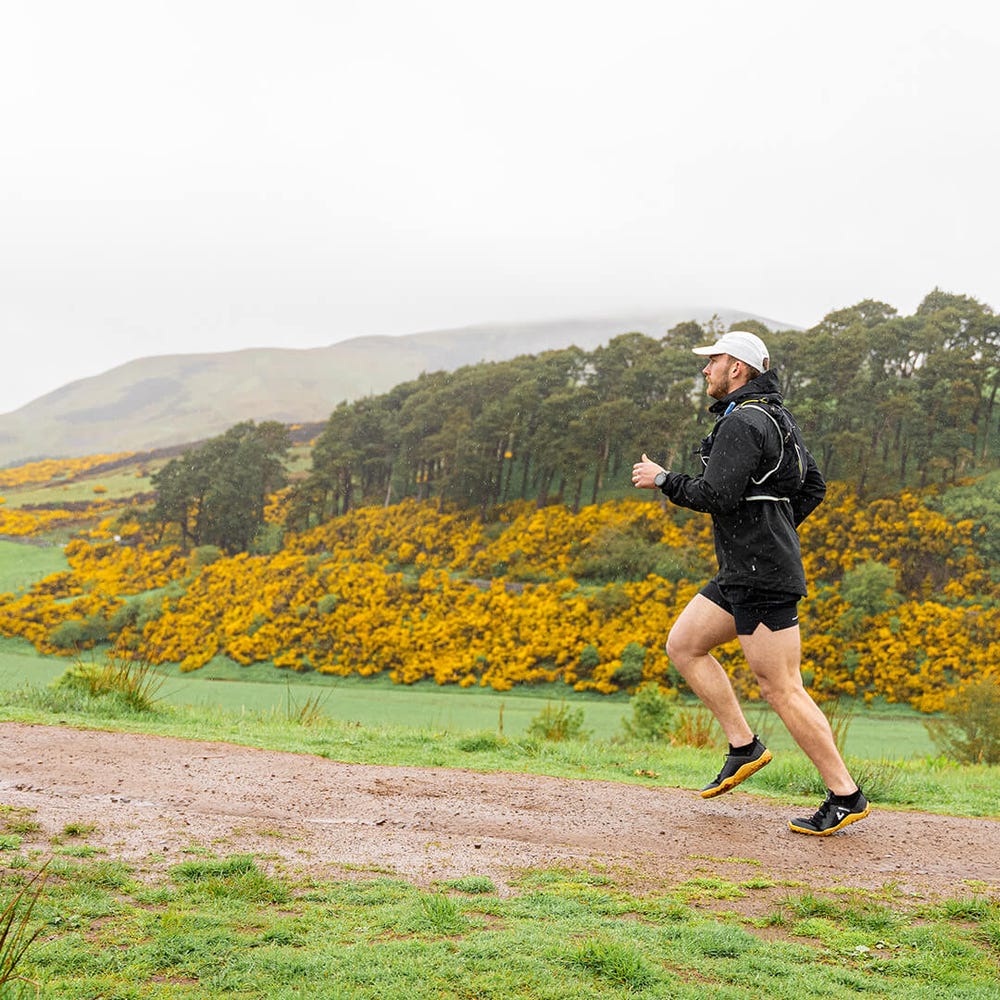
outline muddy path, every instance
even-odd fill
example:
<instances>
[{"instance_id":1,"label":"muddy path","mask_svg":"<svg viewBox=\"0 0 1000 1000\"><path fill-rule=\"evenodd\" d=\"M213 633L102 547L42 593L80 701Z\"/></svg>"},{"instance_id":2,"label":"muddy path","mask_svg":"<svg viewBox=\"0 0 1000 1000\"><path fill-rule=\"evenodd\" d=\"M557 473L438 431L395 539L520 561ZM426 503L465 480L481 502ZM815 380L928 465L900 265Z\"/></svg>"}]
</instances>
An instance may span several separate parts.
<instances>
[{"instance_id":1,"label":"muddy path","mask_svg":"<svg viewBox=\"0 0 1000 1000\"><path fill-rule=\"evenodd\" d=\"M26 838L25 846L46 847L70 823L95 827L86 842L154 877L168 866L189 858L193 846L221 854L256 853L290 868L334 879L360 871L389 873L424 886L469 875L490 876L504 894L522 868L607 865L632 884L665 885L708 874L734 880L753 875L812 888L895 886L914 896L969 895L971 881L1000 892L1000 822L881 810L832 838L810 838L789 832L786 819L808 811L739 791L707 801L691 790L464 770L348 764L317 757L214 743L46 726L0 723L0 803L31 810L42 829Z\"/></svg>"}]
</instances>

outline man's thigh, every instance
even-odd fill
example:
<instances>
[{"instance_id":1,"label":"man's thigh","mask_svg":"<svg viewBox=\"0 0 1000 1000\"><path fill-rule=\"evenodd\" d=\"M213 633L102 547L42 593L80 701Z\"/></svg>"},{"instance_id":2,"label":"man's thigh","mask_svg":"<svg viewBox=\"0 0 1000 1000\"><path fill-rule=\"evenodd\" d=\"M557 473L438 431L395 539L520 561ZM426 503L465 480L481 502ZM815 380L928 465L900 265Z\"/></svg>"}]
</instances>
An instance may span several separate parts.
<instances>
[{"instance_id":1,"label":"man's thigh","mask_svg":"<svg viewBox=\"0 0 1000 1000\"><path fill-rule=\"evenodd\" d=\"M798 625L774 631L762 622L751 635L740 635L738 638L748 665L759 679L769 679L776 683L790 680L801 684L800 668L801 656L801 635Z\"/></svg>"},{"instance_id":2,"label":"man's thigh","mask_svg":"<svg viewBox=\"0 0 1000 1000\"><path fill-rule=\"evenodd\" d=\"M680 614L672 627L667 649L703 656L717 646L736 638L736 629L734 616L700 593L695 595Z\"/></svg>"}]
</instances>

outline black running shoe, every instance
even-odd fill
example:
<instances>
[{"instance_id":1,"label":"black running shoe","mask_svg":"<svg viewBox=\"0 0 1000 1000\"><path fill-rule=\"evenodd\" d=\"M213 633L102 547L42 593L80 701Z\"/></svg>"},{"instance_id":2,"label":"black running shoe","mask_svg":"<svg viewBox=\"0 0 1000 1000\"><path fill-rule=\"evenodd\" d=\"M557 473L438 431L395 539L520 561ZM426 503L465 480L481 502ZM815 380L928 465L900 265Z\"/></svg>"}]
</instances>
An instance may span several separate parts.
<instances>
[{"instance_id":1,"label":"black running shoe","mask_svg":"<svg viewBox=\"0 0 1000 1000\"><path fill-rule=\"evenodd\" d=\"M717 777L700 791L701 798L710 798L729 791L758 771L772 760L772 755L755 735L749 750L744 753L730 752L725 759L723 766Z\"/></svg>"},{"instance_id":2,"label":"black running shoe","mask_svg":"<svg viewBox=\"0 0 1000 1000\"><path fill-rule=\"evenodd\" d=\"M802 818L790 820L789 827L792 831L815 836L827 836L842 830L847 826L868 816L871 811L870 805L864 795L859 792L858 800L854 807L835 802L833 793L829 793L817 812L810 819Z\"/></svg>"}]
</instances>

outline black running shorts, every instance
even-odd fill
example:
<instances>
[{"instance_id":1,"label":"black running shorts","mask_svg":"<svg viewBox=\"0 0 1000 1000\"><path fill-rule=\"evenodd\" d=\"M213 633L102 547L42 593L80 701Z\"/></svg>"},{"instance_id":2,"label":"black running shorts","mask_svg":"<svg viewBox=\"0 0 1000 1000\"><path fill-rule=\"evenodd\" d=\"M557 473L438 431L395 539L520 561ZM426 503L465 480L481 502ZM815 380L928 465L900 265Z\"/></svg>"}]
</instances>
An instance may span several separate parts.
<instances>
[{"instance_id":1,"label":"black running shorts","mask_svg":"<svg viewBox=\"0 0 1000 1000\"><path fill-rule=\"evenodd\" d=\"M745 600L738 604L731 603L724 595L714 578L701 589L700 593L732 616L735 620L737 635L752 635L762 622L772 633L797 626L799 622L797 606L798 598L793 595L760 595L749 601Z\"/></svg>"}]
</instances>

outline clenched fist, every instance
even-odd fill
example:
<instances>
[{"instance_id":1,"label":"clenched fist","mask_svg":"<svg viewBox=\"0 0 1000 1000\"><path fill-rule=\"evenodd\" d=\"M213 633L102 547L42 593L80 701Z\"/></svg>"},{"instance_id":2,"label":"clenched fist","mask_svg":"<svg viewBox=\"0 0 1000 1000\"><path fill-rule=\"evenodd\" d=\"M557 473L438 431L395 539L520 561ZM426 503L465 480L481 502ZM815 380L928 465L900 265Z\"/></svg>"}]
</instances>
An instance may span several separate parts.
<instances>
[{"instance_id":1,"label":"clenched fist","mask_svg":"<svg viewBox=\"0 0 1000 1000\"><path fill-rule=\"evenodd\" d=\"M634 464L632 470L632 483L637 488L655 488L654 479L658 473L667 471L663 467L652 461L643 453L640 461Z\"/></svg>"}]
</instances>

